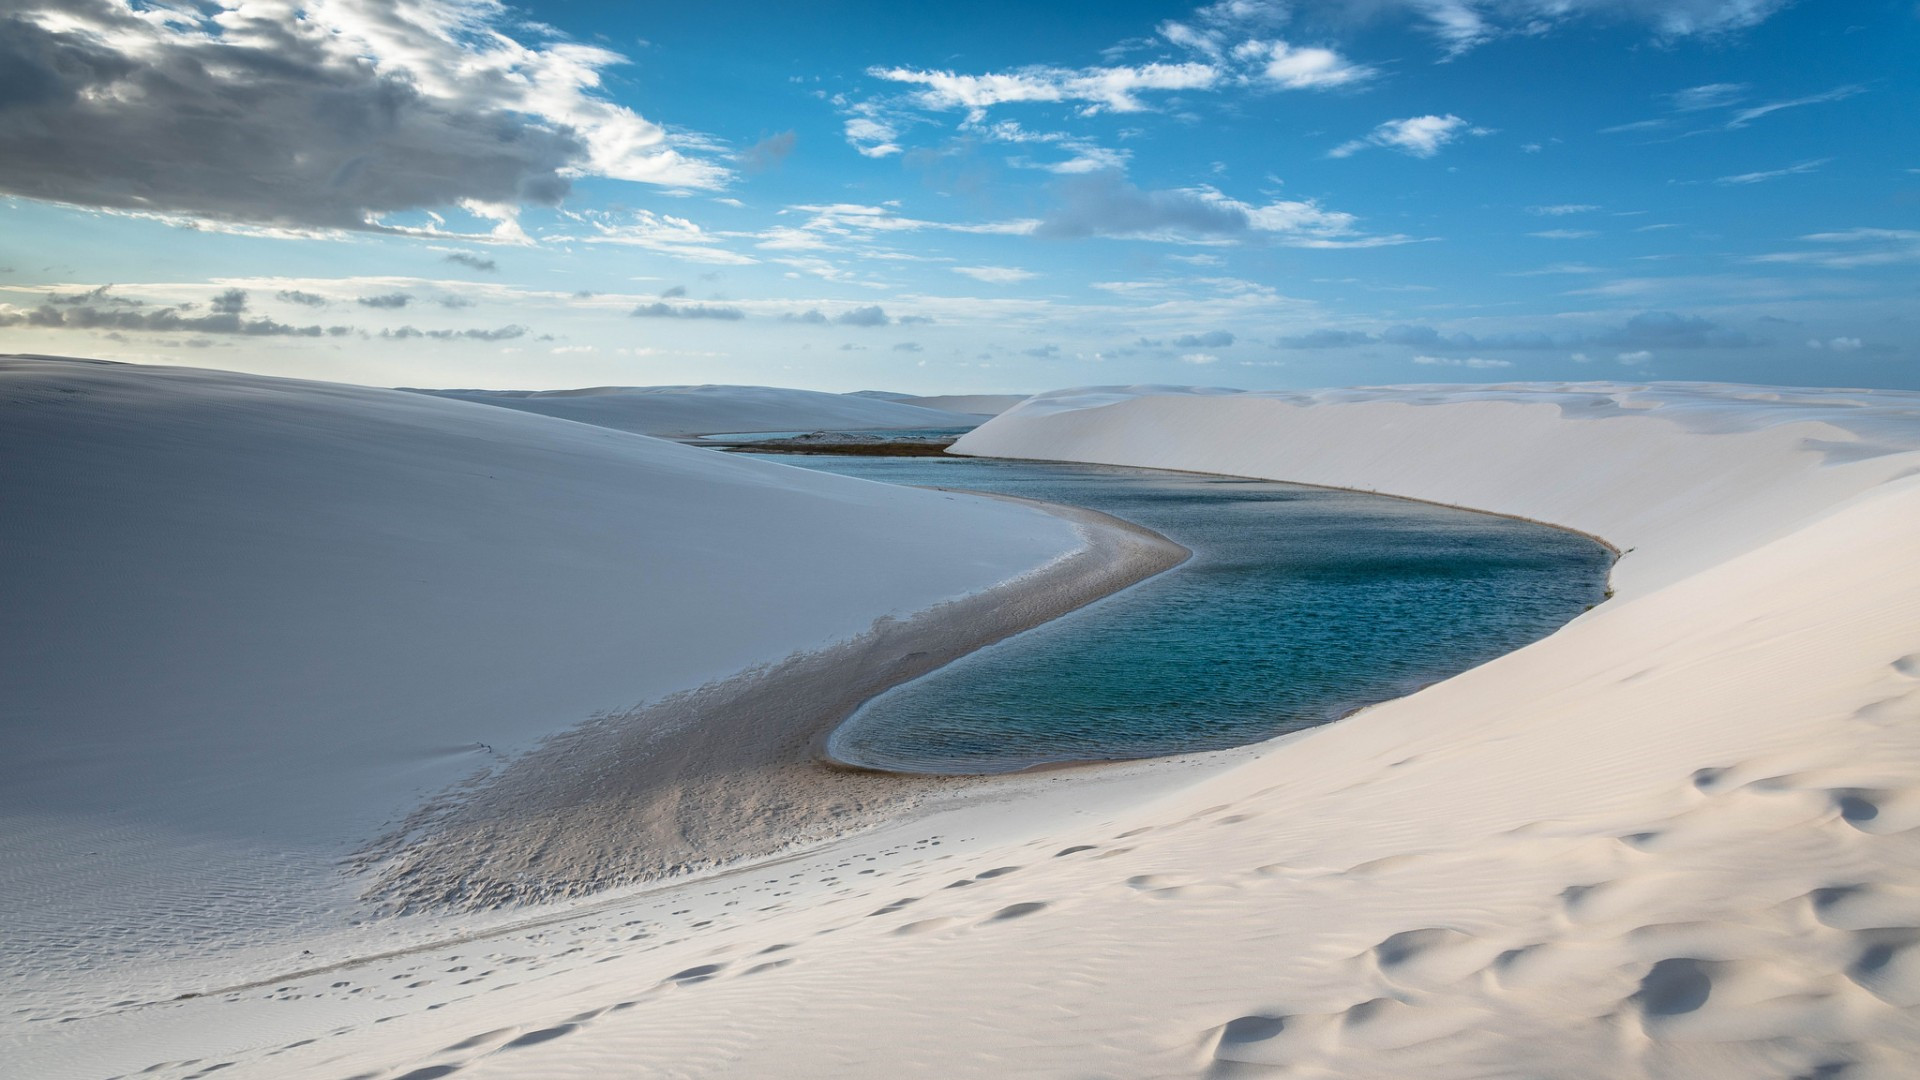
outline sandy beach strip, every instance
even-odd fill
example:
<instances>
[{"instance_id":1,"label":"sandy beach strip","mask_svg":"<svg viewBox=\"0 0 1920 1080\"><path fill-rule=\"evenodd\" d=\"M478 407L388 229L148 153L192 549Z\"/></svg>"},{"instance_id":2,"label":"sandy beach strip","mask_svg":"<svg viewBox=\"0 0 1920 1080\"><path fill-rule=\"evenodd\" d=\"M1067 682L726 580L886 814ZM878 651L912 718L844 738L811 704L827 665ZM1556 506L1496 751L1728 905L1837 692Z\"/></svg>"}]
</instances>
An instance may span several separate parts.
<instances>
[{"instance_id":1,"label":"sandy beach strip","mask_svg":"<svg viewBox=\"0 0 1920 1080\"><path fill-rule=\"evenodd\" d=\"M1081 548L997 586L903 618L884 618L859 637L621 713L606 715L550 739L491 775L429 801L397 827L356 855L353 865L370 879L363 896L390 912L488 908L559 900L764 858L870 826L928 796L996 782L988 778L899 776L841 766L824 755L825 737L866 700L985 646L1085 606L1187 561L1191 551L1144 527L1092 510L993 494L987 497L1036 506L1070 521L1084 541Z\"/></svg>"}]
</instances>

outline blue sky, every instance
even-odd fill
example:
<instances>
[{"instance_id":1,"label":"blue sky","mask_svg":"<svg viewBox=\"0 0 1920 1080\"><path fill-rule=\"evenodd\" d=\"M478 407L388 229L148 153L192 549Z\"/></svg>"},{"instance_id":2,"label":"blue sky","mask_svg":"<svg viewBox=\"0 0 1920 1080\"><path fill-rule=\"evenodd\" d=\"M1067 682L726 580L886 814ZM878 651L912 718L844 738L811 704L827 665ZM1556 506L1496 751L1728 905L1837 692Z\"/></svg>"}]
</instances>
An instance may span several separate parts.
<instances>
[{"instance_id":1,"label":"blue sky","mask_svg":"<svg viewBox=\"0 0 1920 1080\"><path fill-rule=\"evenodd\" d=\"M461 0L10 1L0 22L0 348L399 385L518 387L725 382L920 392L1028 390L1144 381L1261 387L1532 380L1706 380L1920 388L1920 81L1913 76L1920 12L1913 0L1229 0L1216 4L522 4Z\"/></svg>"}]
</instances>

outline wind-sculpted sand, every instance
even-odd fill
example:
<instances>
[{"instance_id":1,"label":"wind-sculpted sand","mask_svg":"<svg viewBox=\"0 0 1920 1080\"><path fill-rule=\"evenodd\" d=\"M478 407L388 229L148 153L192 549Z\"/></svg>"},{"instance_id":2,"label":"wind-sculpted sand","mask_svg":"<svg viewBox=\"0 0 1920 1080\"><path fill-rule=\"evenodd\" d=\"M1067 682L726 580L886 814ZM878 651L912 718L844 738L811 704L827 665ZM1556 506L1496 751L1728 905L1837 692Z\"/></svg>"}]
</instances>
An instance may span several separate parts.
<instances>
[{"instance_id":1,"label":"wind-sculpted sand","mask_svg":"<svg viewBox=\"0 0 1920 1080\"><path fill-rule=\"evenodd\" d=\"M992 786L981 780L900 776L835 767L821 758L822 739L865 700L974 650L1082 606L1184 561L1190 552L1155 533L1094 511L995 497L1045 508L1075 524L1085 546L1015 579L903 619L885 619L851 641L592 722L549 739L496 774L433 800L355 860L374 878L364 897L396 912L433 907L482 908L551 901L761 858L865 827L929 795Z\"/></svg>"}]
</instances>

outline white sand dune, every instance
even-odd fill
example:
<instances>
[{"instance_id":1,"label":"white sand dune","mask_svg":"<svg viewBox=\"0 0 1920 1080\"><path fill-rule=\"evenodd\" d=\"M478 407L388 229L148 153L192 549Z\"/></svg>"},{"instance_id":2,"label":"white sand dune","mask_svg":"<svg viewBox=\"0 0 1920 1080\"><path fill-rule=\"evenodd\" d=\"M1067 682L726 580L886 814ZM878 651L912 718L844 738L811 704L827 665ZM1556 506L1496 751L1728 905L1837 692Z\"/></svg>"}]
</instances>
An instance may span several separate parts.
<instances>
[{"instance_id":1,"label":"white sand dune","mask_svg":"<svg viewBox=\"0 0 1920 1080\"><path fill-rule=\"evenodd\" d=\"M860 391L854 396L866 396L929 408L988 417L1003 413L1026 400L1027 395L1003 394L943 395L919 396L878 391Z\"/></svg>"},{"instance_id":2,"label":"white sand dune","mask_svg":"<svg viewBox=\"0 0 1920 1080\"><path fill-rule=\"evenodd\" d=\"M152 1076L490 1077L725 1076L1371 1077L1906 1077L1920 1065L1920 439L1920 394L1745 387L1520 386L1274 394L1135 388L1070 391L1029 400L961 441L961 451L1222 472L1370 489L1535 518L1594 533L1623 548L1614 599L1545 640L1409 697L1270 744L1212 756L1038 775L758 869L527 916L519 928L461 940L457 920L407 932L416 949L178 1002L99 1008L18 1045L47 1076L153 1069Z\"/></svg>"},{"instance_id":3,"label":"white sand dune","mask_svg":"<svg viewBox=\"0 0 1920 1080\"><path fill-rule=\"evenodd\" d=\"M355 884L337 862L437 791L586 721L865 633L878 617L908 615L1018 576L1081 546L1074 526L1027 506L848 480L587 425L416 394L185 369L0 357L0 613L0 923L10 993L48 986L85 997L122 978L152 991L279 950L294 936L329 932L355 913Z\"/></svg>"},{"instance_id":4,"label":"white sand dune","mask_svg":"<svg viewBox=\"0 0 1920 1080\"><path fill-rule=\"evenodd\" d=\"M933 404L934 399L888 399L865 394L836 394L784 388L716 385L644 387L601 387L562 391L420 390L415 392L499 406L643 434L674 437L719 433L829 429L844 430L949 428L971 426L993 411L960 407L976 403L957 399L951 404Z\"/></svg>"}]
</instances>

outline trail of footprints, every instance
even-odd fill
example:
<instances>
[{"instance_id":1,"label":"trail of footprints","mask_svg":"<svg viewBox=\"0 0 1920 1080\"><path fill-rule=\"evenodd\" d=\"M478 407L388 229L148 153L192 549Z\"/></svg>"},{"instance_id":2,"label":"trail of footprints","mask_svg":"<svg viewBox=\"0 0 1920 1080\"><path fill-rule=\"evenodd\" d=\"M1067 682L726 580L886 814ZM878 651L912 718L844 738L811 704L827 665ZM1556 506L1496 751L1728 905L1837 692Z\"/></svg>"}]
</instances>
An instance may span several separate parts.
<instances>
[{"instance_id":1,"label":"trail of footprints","mask_svg":"<svg viewBox=\"0 0 1920 1080\"><path fill-rule=\"evenodd\" d=\"M1739 1075L1860 1080L1906 1075L1876 1058L1871 1039L1849 1044L1844 1035L1893 1022L1919 1040L1920 956L1920 783L1889 773L1757 760L1699 769L1683 782L1699 799L1683 812L1608 835L1542 824L1510 833L1508 841L1610 844L1641 857L1632 869L1603 880L1572 881L1542 901L1539 925L1486 934L1446 925L1412 926L1384 936L1344 961L1349 1000L1293 1010L1260 1006L1195 1033L1195 1074L1216 1077L1403 1075L1420 1062L1445 1062L1497 1017L1526 1019L1532 1001L1551 1001L1561 1012L1533 1018L1542 1044L1550 1049L1569 1015L1586 1017L1591 1031L1564 1035L1643 1062L1635 1075L1691 1075L1685 1067L1654 1069L1665 1044L1763 1046L1772 1057ZM1867 862L1886 866L1878 880L1834 880L1785 899L1743 907L1701 902L1688 859L1756 822L1827 842L1894 845ZM651 949L739 923L733 916L780 911L810 873L830 891L821 908L874 893L873 881L897 873L903 885L933 876L952 855L935 853L940 837L884 851L929 857L891 872L866 866L875 856L851 856L826 870L776 874L703 894L742 893L722 904L722 915L687 923L675 936L661 920L579 925L573 934L602 948L594 964L622 958L609 944ZM347 1080L436 1080L496 1054L512 1054L565 1038L662 993L697 992L703 984L757 976L806 962L805 941L765 948L684 968L621 1000L544 1023L485 1032L453 1042L423 1062ZM1000 865L903 895L818 930L819 937L862 928L901 937L981 932L1047 912L1053 901L1012 896L1025 865ZM1190 899L1246 888L1296 888L1327 881L1380 883L1442 860L1484 855L1414 851L1339 869L1268 863L1223 880L1203 880L1180 871L1116 872L1115 882L1146 902ZM1259 811L1221 804L1171 823L1119 832L1109 844L1073 843L1050 854L1055 859L1117 860L1161 835L1259 822ZM515 985L488 981L509 970L563 969L580 946L554 956L490 954L436 973L413 969L391 977L413 991L445 978L473 993ZM1855 711L1853 720L1877 729L1920 720L1920 653L1897 660L1891 670L1907 688ZM201 1076L227 1065L169 1061L146 1071ZM327 992L377 993L342 979ZM1672 911L1711 914L1711 922L1675 920ZM1737 814L1712 804L1742 799Z\"/></svg>"}]
</instances>

